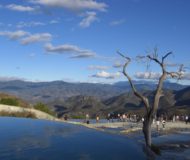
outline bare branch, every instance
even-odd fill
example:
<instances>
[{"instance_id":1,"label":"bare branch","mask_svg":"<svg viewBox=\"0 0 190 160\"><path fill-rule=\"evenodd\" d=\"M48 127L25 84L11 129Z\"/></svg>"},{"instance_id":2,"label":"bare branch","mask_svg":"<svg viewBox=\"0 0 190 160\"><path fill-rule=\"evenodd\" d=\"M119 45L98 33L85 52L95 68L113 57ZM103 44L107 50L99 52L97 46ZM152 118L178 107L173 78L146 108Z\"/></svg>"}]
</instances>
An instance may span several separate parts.
<instances>
[{"instance_id":1,"label":"bare branch","mask_svg":"<svg viewBox=\"0 0 190 160\"><path fill-rule=\"evenodd\" d=\"M178 72L166 72L168 76L169 75L172 79L173 78L181 79L182 74Z\"/></svg>"},{"instance_id":2,"label":"bare branch","mask_svg":"<svg viewBox=\"0 0 190 160\"><path fill-rule=\"evenodd\" d=\"M131 58L128 57L121 53L122 52L117 51L118 54L122 57L128 60L129 61L131 61Z\"/></svg>"},{"instance_id":3,"label":"bare branch","mask_svg":"<svg viewBox=\"0 0 190 160\"><path fill-rule=\"evenodd\" d=\"M176 72L166 72L167 74L168 75L172 78L177 78L177 80L178 80L182 79L183 73L185 70L184 71L184 66L182 63L179 67L179 70Z\"/></svg>"},{"instance_id":4,"label":"bare branch","mask_svg":"<svg viewBox=\"0 0 190 160\"><path fill-rule=\"evenodd\" d=\"M163 64L165 59L170 55L174 53L170 52L168 53L164 56L162 58L162 64Z\"/></svg>"},{"instance_id":5,"label":"bare branch","mask_svg":"<svg viewBox=\"0 0 190 160\"><path fill-rule=\"evenodd\" d=\"M134 94L139 98L141 99L145 106L147 112L148 114L149 108L150 108L148 99L139 93L136 89L132 81L131 77L127 74L126 69L130 62L131 62L131 58L124 56L122 53L118 52L118 54L125 58L126 60L127 58L127 60L123 67L123 73L124 75L128 80L132 89Z\"/></svg>"},{"instance_id":6,"label":"bare branch","mask_svg":"<svg viewBox=\"0 0 190 160\"><path fill-rule=\"evenodd\" d=\"M154 61L160 65L161 67L162 65L162 64L156 57L149 55L147 55L147 59L148 57L149 59Z\"/></svg>"}]
</instances>

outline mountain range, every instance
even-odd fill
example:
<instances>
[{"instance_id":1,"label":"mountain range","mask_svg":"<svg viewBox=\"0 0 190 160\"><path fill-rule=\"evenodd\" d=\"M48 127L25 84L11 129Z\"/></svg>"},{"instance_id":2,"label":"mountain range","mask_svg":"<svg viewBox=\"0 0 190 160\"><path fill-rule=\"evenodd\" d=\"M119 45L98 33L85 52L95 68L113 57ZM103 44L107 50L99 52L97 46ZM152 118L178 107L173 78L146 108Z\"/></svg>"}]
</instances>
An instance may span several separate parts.
<instances>
[{"instance_id":1,"label":"mountain range","mask_svg":"<svg viewBox=\"0 0 190 160\"><path fill-rule=\"evenodd\" d=\"M42 102L47 104L50 108L56 112L59 117L63 116L67 114L71 116L78 117L82 116L88 113L93 117L98 114L104 116L112 112L118 113L131 112L136 112L140 114L144 113L144 108L140 101L131 91L130 86L128 82L118 82L114 84L83 83L70 83L61 81L45 82L32 82L20 81L8 81L0 82L0 92L7 93L14 95L23 99L30 103ZM161 98L159 110L162 114L163 113L171 114L177 111L177 112L182 113L186 112L190 113L189 111L190 99L189 101L190 93L190 87L176 83L172 83L167 80L164 84L164 96ZM157 83L145 81L134 81L136 88L149 98L152 103L154 92Z\"/></svg>"},{"instance_id":2,"label":"mountain range","mask_svg":"<svg viewBox=\"0 0 190 160\"><path fill-rule=\"evenodd\" d=\"M104 100L121 94L130 91L130 86L128 82L127 81L114 83L115 84L111 84L89 83L70 83L62 81L42 82L31 82L16 80L14 81L0 81L0 92L2 92L12 94L21 97L31 103L35 103L41 101L39 102L49 103L56 100L57 101L61 101L65 100L70 97L75 96L81 95L86 96L91 96L99 98L99 99ZM136 85L137 90L153 90L156 88L156 84L152 82L142 81L134 81L135 86ZM178 90L182 89L186 87L185 85L181 85L177 83L172 83L168 81L167 80L164 84L164 89Z\"/></svg>"}]
</instances>

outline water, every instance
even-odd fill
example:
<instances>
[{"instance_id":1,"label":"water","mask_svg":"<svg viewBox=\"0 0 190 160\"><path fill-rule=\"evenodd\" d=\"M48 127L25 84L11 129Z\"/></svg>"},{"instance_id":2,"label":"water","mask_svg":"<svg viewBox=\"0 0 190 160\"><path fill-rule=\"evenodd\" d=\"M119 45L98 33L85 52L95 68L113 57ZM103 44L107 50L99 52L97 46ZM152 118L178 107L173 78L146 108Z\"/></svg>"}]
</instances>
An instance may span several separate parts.
<instances>
[{"instance_id":1,"label":"water","mask_svg":"<svg viewBox=\"0 0 190 160\"><path fill-rule=\"evenodd\" d=\"M146 159L141 147L137 143L126 137L117 135L109 134L86 128L81 126L58 122L54 122L41 120L37 120L17 118L8 118L0 118L0 160L66 160L125 160Z\"/></svg>"}]
</instances>

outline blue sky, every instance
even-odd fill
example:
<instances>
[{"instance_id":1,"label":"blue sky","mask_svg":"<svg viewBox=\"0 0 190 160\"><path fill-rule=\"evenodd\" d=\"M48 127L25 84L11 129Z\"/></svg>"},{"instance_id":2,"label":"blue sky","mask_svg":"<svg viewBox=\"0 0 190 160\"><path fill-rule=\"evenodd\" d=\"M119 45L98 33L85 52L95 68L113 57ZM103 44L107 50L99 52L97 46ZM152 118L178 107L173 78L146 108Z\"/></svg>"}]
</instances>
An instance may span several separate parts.
<instances>
[{"instance_id":1,"label":"blue sky","mask_svg":"<svg viewBox=\"0 0 190 160\"><path fill-rule=\"evenodd\" d=\"M0 5L0 53L1 57L0 66L0 79L22 79L34 81L46 81L61 80L79 82L102 82L107 83L119 81L125 79L120 72L122 70L118 66L123 63L123 59L115 52L118 50L130 57L134 57L138 55L145 55L149 52L157 45L160 57L169 51L174 51L174 56L169 57L167 63L178 64L182 63L189 68L190 60L190 9L190 0L56 0L52 1L44 0L1 0ZM147 72L144 64L134 62L130 65L128 70L132 77L137 78L142 78L143 72ZM155 74L160 72L159 67L153 65L148 71ZM186 80L190 79L189 73L186 73ZM142 77L138 77L139 73ZM187 83L187 81L182 82Z\"/></svg>"}]
</instances>

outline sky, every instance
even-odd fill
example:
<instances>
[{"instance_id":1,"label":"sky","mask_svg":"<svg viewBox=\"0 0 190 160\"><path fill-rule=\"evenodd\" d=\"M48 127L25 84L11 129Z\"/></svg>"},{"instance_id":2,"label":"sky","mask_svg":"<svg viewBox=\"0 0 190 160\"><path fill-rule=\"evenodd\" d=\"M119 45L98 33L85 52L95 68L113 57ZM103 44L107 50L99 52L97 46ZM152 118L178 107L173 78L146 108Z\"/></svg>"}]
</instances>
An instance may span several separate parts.
<instances>
[{"instance_id":1,"label":"sky","mask_svg":"<svg viewBox=\"0 0 190 160\"><path fill-rule=\"evenodd\" d=\"M125 59L118 55L117 50L127 56L133 59L127 71L133 79L137 80L146 79L148 74L148 78L155 79L160 76L160 69L158 65L153 63L147 69L147 63L144 63L135 61L135 56L151 54L157 46L159 58L171 51L174 53L167 59L168 70L175 71L180 64L184 64L186 68L186 72L182 83L187 84L190 79L190 74L188 70L190 63L190 0L0 0L0 7L0 80L4 80L21 79L29 81L48 81L61 80L71 82L111 83L126 80L121 72Z\"/></svg>"}]
</instances>

